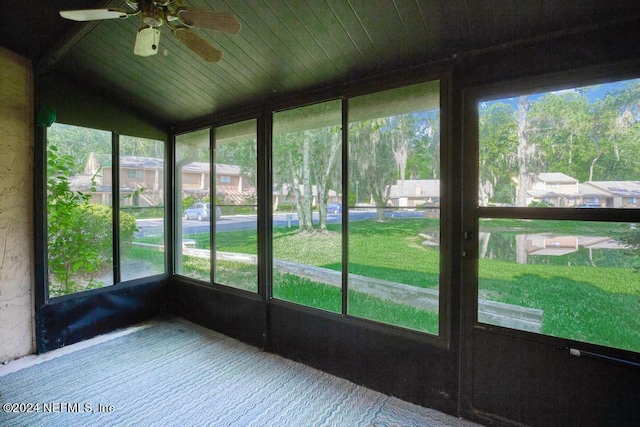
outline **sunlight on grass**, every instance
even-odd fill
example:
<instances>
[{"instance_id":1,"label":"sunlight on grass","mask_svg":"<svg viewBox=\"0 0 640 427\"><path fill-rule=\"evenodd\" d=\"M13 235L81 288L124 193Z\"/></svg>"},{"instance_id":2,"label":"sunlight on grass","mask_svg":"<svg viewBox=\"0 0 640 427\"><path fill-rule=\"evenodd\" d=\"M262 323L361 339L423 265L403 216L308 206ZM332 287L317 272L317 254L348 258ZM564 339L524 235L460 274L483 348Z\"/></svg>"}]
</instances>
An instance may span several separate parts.
<instances>
[{"instance_id":1,"label":"sunlight on grass","mask_svg":"<svg viewBox=\"0 0 640 427\"><path fill-rule=\"evenodd\" d=\"M613 249L587 249L575 247L561 256L544 255L540 256L525 256L518 264L515 257L515 250L512 246L508 261L497 259L479 259L479 298L543 310L544 316L542 333L549 335L640 352L640 275L634 269L636 257L629 254L627 250L613 245ZM530 240L539 232L544 236L596 236L612 238L630 229L627 224L569 221L542 221L506 220L482 220L483 232L490 232L492 238L515 245L515 233L526 234Z\"/></svg>"},{"instance_id":2,"label":"sunlight on grass","mask_svg":"<svg viewBox=\"0 0 640 427\"><path fill-rule=\"evenodd\" d=\"M351 291L349 294L349 314L355 316L393 325L437 335L438 333L438 313L435 311L422 310L366 295L358 292Z\"/></svg>"},{"instance_id":3,"label":"sunlight on grass","mask_svg":"<svg viewBox=\"0 0 640 427\"><path fill-rule=\"evenodd\" d=\"M295 231L293 232L274 234L273 245L274 258L322 267L329 265L340 265L342 256L342 238L340 233L334 231L325 233L299 233ZM339 266L336 270L340 270Z\"/></svg>"},{"instance_id":4,"label":"sunlight on grass","mask_svg":"<svg viewBox=\"0 0 640 427\"><path fill-rule=\"evenodd\" d=\"M588 267L571 267L571 273L560 267L553 268L551 272L547 266L527 266L491 260L481 260L479 286L480 297L521 306L540 309L544 311L543 333L545 334L636 351L640 351L640 291L637 274L604 268L602 270Z\"/></svg>"},{"instance_id":5,"label":"sunlight on grass","mask_svg":"<svg viewBox=\"0 0 640 427\"><path fill-rule=\"evenodd\" d=\"M184 255L183 258L182 273L186 276L200 280L208 282L210 281L210 262L209 258L203 258Z\"/></svg>"},{"instance_id":6,"label":"sunlight on grass","mask_svg":"<svg viewBox=\"0 0 640 427\"><path fill-rule=\"evenodd\" d=\"M216 260L216 275L215 279L217 283L252 292L258 292L257 267L255 264L250 264L239 262L226 261Z\"/></svg>"},{"instance_id":7,"label":"sunlight on grass","mask_svg":"<svg viewBox=\"0 0 640 427\"><path fill-rule=\"evenodd\" d=\"M349 302L350 314L355 316L429 333L438 334L438 313L405 306L394 302L351 291L349 295ZM340 288L320 283L294 275L279 273L274 290L280 295L280 299L336 313L341 313L341 292Z\"/></svg>"}]
</instances>

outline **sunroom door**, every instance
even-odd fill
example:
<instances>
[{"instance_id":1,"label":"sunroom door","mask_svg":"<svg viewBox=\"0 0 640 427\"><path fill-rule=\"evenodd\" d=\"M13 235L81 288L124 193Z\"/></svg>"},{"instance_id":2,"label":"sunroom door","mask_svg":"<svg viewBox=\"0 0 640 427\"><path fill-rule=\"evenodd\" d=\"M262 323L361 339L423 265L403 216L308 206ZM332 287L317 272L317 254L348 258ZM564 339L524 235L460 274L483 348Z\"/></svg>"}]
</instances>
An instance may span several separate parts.
<instances>
[{"instance_id":1,"label":"sunroom door","mask_svg":"<svg viewBox=\"0 0 640 427\"><path fill-rule=\"evenodd\" d=\"M626 79L594 84L568 81L550 88L545 80L477 89L466 93L467 140L471 148L466 157L464 232L465 336L466 343L464 393L467 410L493 418L502 418L526 424L547 425L585 420L607 420L612 411L621 415L633 410L625 394L639 389L630 379L640 360L640 224L638 197L633 196L640 193L640 114L640 80ZM594 390L593 383L611 390ZM606 399L596 397L602 391Z\"/></svg>"}]
</instances>

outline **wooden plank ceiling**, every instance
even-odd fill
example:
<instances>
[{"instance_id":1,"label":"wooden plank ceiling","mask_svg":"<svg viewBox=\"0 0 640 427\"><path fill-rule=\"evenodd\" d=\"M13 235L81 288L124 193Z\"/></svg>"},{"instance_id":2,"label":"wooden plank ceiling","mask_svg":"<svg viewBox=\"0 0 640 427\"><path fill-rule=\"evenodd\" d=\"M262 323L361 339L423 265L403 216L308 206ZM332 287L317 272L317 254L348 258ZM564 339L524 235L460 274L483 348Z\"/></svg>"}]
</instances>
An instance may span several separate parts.
<instances>
[{"instance_id":1,"label":"wooden plank ceiling","mask_svg":"<svg viewBox=\"0 0 640 427\"><path fill-rule=\"evenodd\" d=\"M344 81L449 57L454 54L562 31L638 17L640 13L640 3L636 0L403 0L184 0L187 6L231 12L241 21L242 28L238 35L229 35L198 29L197 33L224 52L219 63L206 63L173 38L167 28L163 28L158 55L140 58L132 53L137 28L143 24L137 16L121 20L108 20L85 28L85 34L51 53L58 54L44 67L46 71L55 70L107 90L116 97L163 123L176 124L188 122L239 106L256 103L275 94L293 93L312 87ZM90 7L102 7L105 1L83 2L96 4ZM50 6L47 13L58 14ZM62 18L51 16L48 21ZM73 24L76 31L81 24Z\"/></svg>"}]
</instances>

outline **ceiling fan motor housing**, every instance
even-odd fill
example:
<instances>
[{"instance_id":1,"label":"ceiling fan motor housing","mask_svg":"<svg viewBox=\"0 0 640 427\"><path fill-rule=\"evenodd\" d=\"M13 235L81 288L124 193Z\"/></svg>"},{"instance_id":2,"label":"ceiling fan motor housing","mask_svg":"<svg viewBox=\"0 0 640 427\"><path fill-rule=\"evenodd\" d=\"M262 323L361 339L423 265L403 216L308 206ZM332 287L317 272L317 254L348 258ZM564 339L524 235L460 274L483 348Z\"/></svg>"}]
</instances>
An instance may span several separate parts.
<instances>
[{"instance_id":1,"label":"ceiling fan motor housing","mask_svg":"<svg viewBox=\"0 0 640 427\"><path fill-rule=\"evenodd\" d=\"M144 23L152 27L158 27L163 24L164 20L164 12L163 8L157 6L154 1L150 0L140 1L140 16Z\"/></svg>"}]
</instances>

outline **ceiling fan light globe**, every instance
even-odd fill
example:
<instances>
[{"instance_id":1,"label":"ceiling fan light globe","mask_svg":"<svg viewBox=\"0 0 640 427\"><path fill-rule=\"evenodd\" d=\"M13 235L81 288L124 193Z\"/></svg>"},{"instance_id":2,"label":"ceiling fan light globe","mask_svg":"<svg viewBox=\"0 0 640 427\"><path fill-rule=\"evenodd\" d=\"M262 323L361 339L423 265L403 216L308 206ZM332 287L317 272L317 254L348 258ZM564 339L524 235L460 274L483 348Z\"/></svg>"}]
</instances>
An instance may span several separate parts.
<instances>
[{"instance_id":1,"label":"ceiling fan light globe","mask_svg":"<svg viewBox=\"0 0 640 427\"><path fill-rule=\"evenodd\" d=\"M134 47L134 54L140 56L149 56L157 54L159 49L160 31L158 28L150 27L143 27L138 30Z\"/></svg>"}]
</instances>

